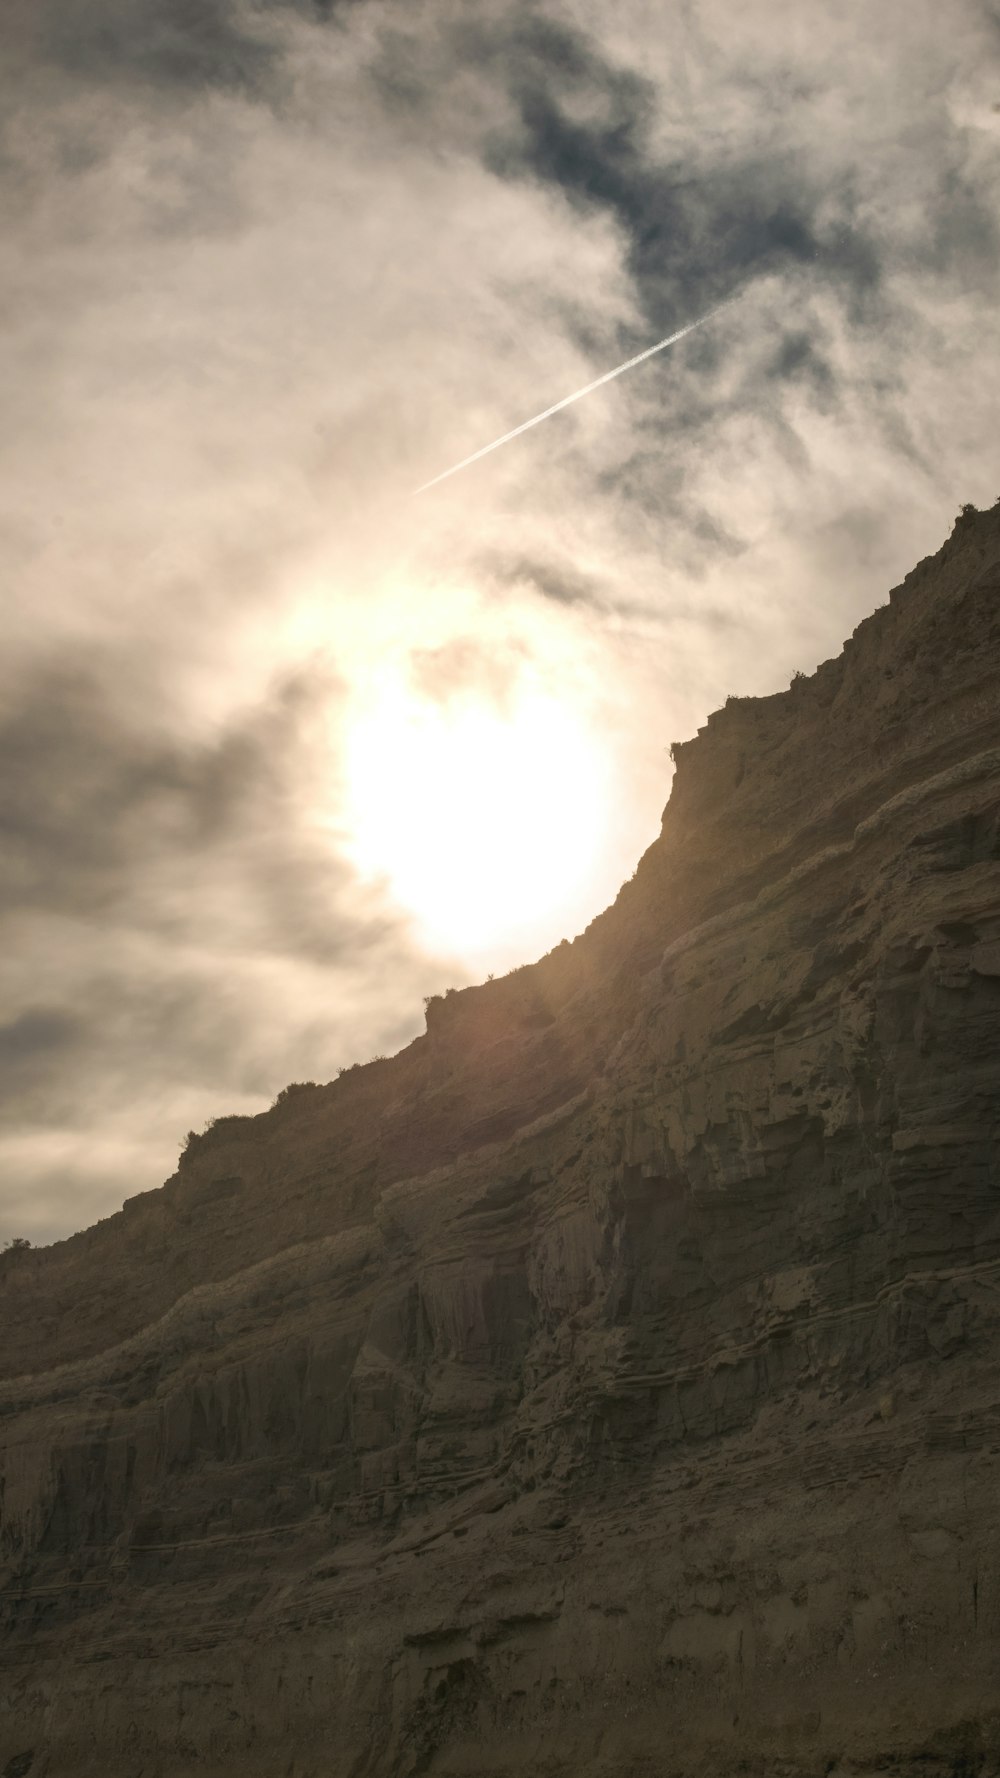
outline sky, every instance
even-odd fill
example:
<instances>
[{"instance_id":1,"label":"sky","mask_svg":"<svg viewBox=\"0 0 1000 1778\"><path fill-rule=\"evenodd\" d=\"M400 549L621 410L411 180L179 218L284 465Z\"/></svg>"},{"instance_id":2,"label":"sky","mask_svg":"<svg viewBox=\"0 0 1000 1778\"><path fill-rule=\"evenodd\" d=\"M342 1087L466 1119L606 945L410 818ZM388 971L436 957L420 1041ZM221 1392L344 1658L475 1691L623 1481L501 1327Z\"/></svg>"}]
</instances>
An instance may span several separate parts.
<instances>
[{"instance_id":1,"label":"sky","mask_svg":"<svg viewBox=\"0 0 1000 1778\"><path fill-rule=\"evenodd\" d=\"M171 1174L186 1134L217 1114L263 1110L284 1085L398 1049L423 1028L422 997L527 962L587 926L656 836L670 781L669 743L689 737L726 696L770 693L830 655L916 561L941 545L962 502L990 505L1000 492L1000 7L977 0L740 0L533 0L7 0L0 124L2 471L0 478L0 1235L49 1242L90 1223ZM423 494L413 491L509 429L735 294L739 300L670 349Z\"/></svg>"}]
</instances>

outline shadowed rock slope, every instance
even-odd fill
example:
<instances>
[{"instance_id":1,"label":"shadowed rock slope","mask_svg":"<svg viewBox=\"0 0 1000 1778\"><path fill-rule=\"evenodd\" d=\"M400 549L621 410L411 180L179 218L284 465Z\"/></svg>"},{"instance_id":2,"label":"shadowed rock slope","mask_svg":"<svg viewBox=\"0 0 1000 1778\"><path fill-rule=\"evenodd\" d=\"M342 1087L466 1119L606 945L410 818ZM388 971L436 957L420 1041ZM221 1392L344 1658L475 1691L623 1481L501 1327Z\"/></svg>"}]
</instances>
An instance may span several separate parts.
<instances>
[{"instance_id":1,"label":"shadowed rock slope","mask_svg":"<svg viewBox=\"0 0 1000 1778\"><path fill-rule=\"evenodd\" d=\"M662 833L607 914L535 966L430 1004L427 1033L398 1056L290 1095L260 1118L226 1118L188 1147L175 1178L81 1236L0 1264L0 1773L5 1778L507 1778L727 1778L731 1775L968 1774L1000 1771L1000 1152L1000 510L966 517L829 663L776 697L733 700L681 748Z\"/></svg>"}]
</instances>

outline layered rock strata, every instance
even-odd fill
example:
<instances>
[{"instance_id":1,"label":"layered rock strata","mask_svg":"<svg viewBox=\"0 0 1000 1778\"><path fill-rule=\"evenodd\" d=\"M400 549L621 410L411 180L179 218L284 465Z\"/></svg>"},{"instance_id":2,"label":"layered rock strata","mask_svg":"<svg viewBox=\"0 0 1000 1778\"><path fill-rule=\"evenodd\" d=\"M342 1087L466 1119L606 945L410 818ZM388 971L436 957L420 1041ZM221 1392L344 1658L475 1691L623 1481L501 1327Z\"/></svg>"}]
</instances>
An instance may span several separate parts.
<instances>
[{"instance_id":1,"label":"layered rock strata","mask_svg":"<svg viewBox=\"0 0 1000 1778\"><path fill-rule=\"evenodd\" d=\"M774 698L733 700L681 748L662 833L607 914L537 965L430 1005L427 1033L398 1056L295 1093L258 1119L225 1118L189 1147L173 1180L72 1241L0 1264L0 1773L6 1778L514 1778L727 1778L736 1774L965 1774L1000 1771L1000 849L1000 510L966 517L829 663Z\"/></svg>"}]
</instances>

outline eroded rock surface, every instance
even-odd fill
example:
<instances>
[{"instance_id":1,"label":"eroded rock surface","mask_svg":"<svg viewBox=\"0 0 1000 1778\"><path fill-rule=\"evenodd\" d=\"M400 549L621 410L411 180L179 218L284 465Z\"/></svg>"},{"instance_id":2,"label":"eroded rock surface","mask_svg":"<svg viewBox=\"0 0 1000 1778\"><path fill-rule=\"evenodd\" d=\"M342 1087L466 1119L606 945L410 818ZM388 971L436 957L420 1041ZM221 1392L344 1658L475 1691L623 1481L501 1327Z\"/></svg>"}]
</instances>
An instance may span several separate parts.
<instances>
[{"instance_id":1,"label":"eroded rock surface","mask_svg":"<svg viewBox=\"0 0 1000 1778\"><path fill-rule=\"evenodd\" d=\"M939 555L920 565L835 659L775 698L731 701L678 756L663 832L608 913L536 966L431 1005L427 1034L400 1055L291 1096L259 1119L225 1119L189 1149L175 1178L84 1235L0 1265L2 1778L416 1778L416 1774L613 1778L1000 1771L1000 1155L1000 510L963 519Z\"/></svg>"}]
</instances>

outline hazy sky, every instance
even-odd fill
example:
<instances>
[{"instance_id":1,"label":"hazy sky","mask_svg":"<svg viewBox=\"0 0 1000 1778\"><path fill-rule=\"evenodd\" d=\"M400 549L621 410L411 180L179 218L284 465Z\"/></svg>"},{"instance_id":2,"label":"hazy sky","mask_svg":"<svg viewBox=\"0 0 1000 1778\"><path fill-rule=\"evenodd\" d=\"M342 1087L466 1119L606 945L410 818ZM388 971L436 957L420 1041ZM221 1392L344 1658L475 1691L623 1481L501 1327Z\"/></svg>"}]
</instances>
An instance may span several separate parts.
<instances>
[{"instance_id":1,"label":"hazy sky","mask_svg":"<svg viewBox=\"0 0 1000 1778\"><path fill-rule=\"evenodd\" d=\"M676 3L476 0L7 0L0 126L3 330L0 963L0 1234L48 1240L88 1223L171 1173L185 1132L216 1113L262 1109L282 1086L397 1047L423 1027L421 996L536 956L599 912L655 835L669 787L669 742L688 736L729 693L770 692L826 657L916 560L941 544L962 501L990 504L1000 491L1000 8L973 0L680 0ZM664 354L415 500L416 485L739 289L742 301Z\"/></svg>"}]
</instances>

